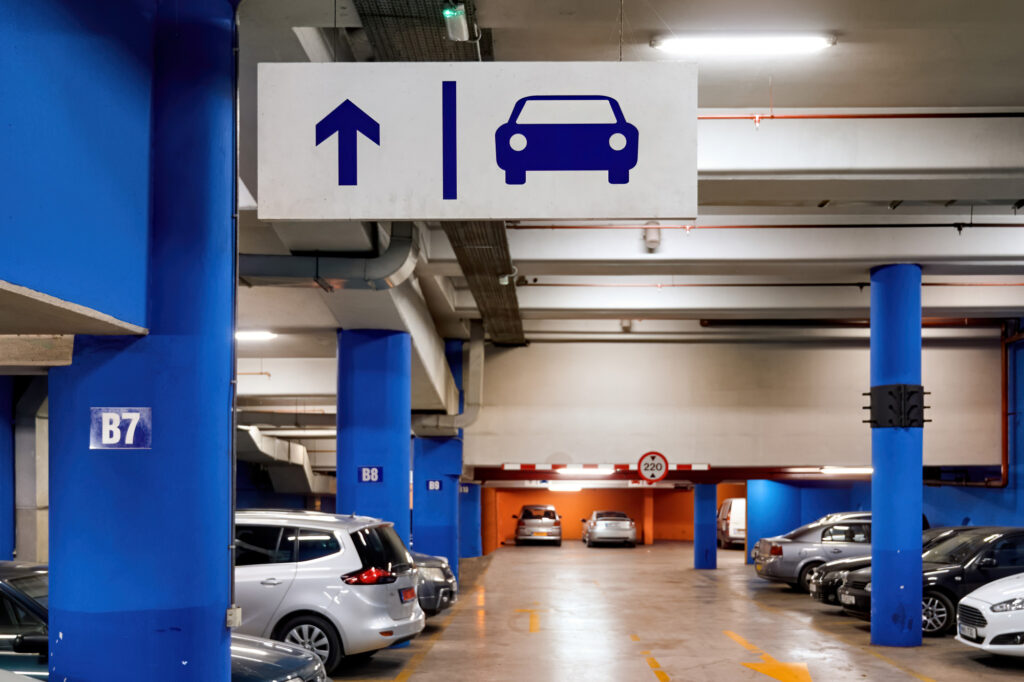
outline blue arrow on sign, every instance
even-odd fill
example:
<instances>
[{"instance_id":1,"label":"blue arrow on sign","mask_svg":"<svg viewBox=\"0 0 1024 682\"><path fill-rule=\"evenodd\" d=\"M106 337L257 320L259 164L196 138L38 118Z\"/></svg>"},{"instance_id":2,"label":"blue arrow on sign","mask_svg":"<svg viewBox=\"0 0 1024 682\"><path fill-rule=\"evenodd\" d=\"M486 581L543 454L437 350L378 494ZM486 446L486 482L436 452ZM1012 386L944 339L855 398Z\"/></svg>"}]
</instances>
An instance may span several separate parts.
<instances>
[{"instance_id":1,"label":"blue arrow on sign","mask_svg":"<svg viewBox=\"0 0 1024 682\"><path fill-rule=\"evenodd\" d=\"M376 144L380 146L380 127L378 122L349 100L347 99L316 124L316 145L318 146L333 135L338 133L338 185L357 185L357 134L361 133Z\"/></svg>"}]
</instances>

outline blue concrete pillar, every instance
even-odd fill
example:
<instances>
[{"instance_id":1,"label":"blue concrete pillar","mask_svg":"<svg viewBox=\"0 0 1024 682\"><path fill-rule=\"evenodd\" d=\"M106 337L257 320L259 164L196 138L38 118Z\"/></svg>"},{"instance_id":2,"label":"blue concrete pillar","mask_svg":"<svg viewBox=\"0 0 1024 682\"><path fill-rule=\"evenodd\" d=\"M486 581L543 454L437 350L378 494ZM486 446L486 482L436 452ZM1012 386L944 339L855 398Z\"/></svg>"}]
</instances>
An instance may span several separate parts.
<instances>
[{"instance_id":1,"label":"blue concrete pillar","mask_svg":"<svg viewBox=\"0 0 1024 682\"><path fill-rule=\"evenodd\" d=\"M414 438L412 535L414 551L446 557L454 572L458 575L459 551L459 479L462 472L462 441L457 438Z\"/></svg>"},{"instance_id":2,"label":"blue concrete pillar","mask_svg":"<svg viewBox=\"0 0 1024 682\"><path fill-rule=\"evenodd\" d=\"M482 556L483 552L482 545L481 488L478 484L464 483L460 485L459 506L459 526L460 558L469 558Z\"/></svg>"},{"instance_id":3,"label":"blue concrete pillar","mask_svg":"<svg viewBox=\"0 0 1024 682\"><path fill-rule=\"evenodd\" d=\"M50 371L50 532L50 679L92 681L104 680L229 681L229 630L224 626L231 585L231 486L234 272L234 27L234 12L229 2L179 0L154 4L154 44L151 53L120 51L95 38L109 59L132 60L134 75L144 81L152 75L151 115L139 123L151 126L149 241L141 251L131 251L115 238L105 243L119 258L146 261L148 273L146 337L76 337L72 365ZM150 445L144 449L90 449L91 408L151 408ZM98 241L105 238L102 216L68 229L89 231ZM101 115L86 102L68 102L69 117ZM82 183L108 171L99 163L79 176ZM117 665L96 652L117 650ZM127 444L127 421L118 439ZM99 36L104 24L90 26Z\"/></svg>"},{"instance_id":4,"label":"blue concrete pillar","mask_svg":"<svg viewBox=\"0 0 1024 682\"><path fill-rule=\"evenodd\" d=\"M873 644L891 646L919 646L922 640L921 625L922 572L921 549L922 519L922 428L873 427L871 433L873 474L872 483L872 584L871 639ZM871 305L870 378L872 387L893 384L921 385L921 268L916 265L902 264L875 268L871 274Z\"/></svg>"},{"instance_id":5,"label":"blue concrete pillar","mask_svg":"<svg viewBox=\"0 0 1024 682\"><path fill-rule=\"evenodd\" d=\"M0 376L0 560L10 560L14 557L15 541L15 509L14 430L13 379L8 376Z\"/></svg>"},{"instance_id":6,"label":"blue concrete pillar","mask_svg":"<svg viewBox=\"0 0 1024 682\"><path fill-rule=\"evenodd\" d=\"M717 486L713 484L695 484L694 489L694 541L693 545L694 553L694 569L713 569L717 568L716 529L717 507Z\"/></svg>"},{"instance_id":7,"label":"blue concrete pillar","mask_svg":"<svg viewBox=\"0 0 1024 682\"><path fill-rule=\"evenodd\" d=\"M759 539L779 535L794 529L801 525L801 497L799 489L789 484L767 480L750 480L747 484L747 563L752 563L750 551Z\"/></svg>"},{"instance_id":8,"label":"blue concrete pillar","mask_svg":"<svg viewBox=\"0 0 1024 682\"><path fill-rule=\"evenodd\" d=\"M337 451L337 512L373 516L392 522L397 532L408 545L410 539L410 521L411 347L410 335L406 332L377 330L344 330L338 332Z\"/></svg>"}]
</instances>

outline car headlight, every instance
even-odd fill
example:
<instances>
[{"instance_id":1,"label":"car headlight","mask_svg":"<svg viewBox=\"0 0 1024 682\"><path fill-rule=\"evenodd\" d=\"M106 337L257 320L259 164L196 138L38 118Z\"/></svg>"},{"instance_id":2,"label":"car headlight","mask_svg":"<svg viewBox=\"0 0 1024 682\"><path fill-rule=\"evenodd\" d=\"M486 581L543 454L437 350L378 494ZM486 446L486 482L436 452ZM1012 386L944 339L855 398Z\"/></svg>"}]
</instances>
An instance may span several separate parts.
<instances>
[{"instance_id":1,"label":"car headlight","mask_svg":"<svg viewBox=\"0 0 1024 682\"><path fill-rule=\"evenodd\" d=\"M1024 596L997 603L991 606L990 610L997 613L1013 611L1024 610Z\"/></svg>"},{"instance_id":2,"label":"car headlight","mask_svg":"<svg viewBox=\"0 0 1024 682\"><path fill-rule=\"evenodd\" d=\"M521 151L525 149L527 145L527 140L526 136L520 133L515 133L509 137L509 146L516 151Z\"/></svg>"},{"instance_id":3,"label":"car headlight","mask_svg":"<svg viewBox=\"0 0 1024 682\"><path fill-rule=\"evenodd\" d=\"M865 587L865 590L869 593L870 593L872 589L871 582L868 582Z\"/></svg>"},{"instance_id":4,"label":"car headlight","mask_svg":"<svg viewBox=\"0 0 1024 682\"><path fill-rule=\"evenodd\" d=\"M621 133L613 133L609 138L609 146L614 150L618 151L624 149L627 144L627 138Z\"/></svg>"},{"instance_id":5,"label":"car headlight","mask_svg":"<svg viewBox=\"0 0 1024 682\"><path fill-rule=\"evenodd\" d=\"M433 567L421 567L419 570L424 579L434 582L446 582L446 576L441 568Z\"/></svg>"}]
</instances>

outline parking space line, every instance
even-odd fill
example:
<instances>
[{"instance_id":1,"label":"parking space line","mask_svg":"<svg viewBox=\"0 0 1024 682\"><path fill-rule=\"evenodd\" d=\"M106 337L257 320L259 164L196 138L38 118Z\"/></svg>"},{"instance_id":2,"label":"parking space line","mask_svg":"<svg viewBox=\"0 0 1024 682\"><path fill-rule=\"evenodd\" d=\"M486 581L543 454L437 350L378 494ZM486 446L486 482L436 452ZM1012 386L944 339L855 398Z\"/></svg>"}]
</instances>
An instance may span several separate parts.
<instances>
[{"instance_id":1,"label":"parking space line","mask_svg":"<svg viewBox=\"0 0 1024 682\"><path fill-rule=\"evenodd\" d=\"M771 656L758 647L750 643L734 632L730 631L723 631L723 633L752 653L758 654L762 660L758 663L752 663L742 662L741 665L757 672L761 673L781 682L813 682L806 663L800 662L781 662Z\"/></svg>"},{"instance_id":2,"label":"parking space line","mask_svg":"<svg viewBox=\"0 0 1024 682\"><path fill-rule=\"evenodd\" d=\"M540 631L540 616L541 610L533 609L516 609L516 613L529 613L529 633L536 633Z\"/></svg>"},{"instance_id":3,"label":"parking space line","mask_svg":"<svg viewBox=\"0 0 1024 682\"><path fill-rule=\"evenodd\" d=\"M393 682L407 682L415 672L434 644L445 631L458 612L462 610L468 602L468 599L459 599L441 623L437 631L429 636L423 649L418 652L408 660L399 673L393 678ZM483 591L483 587L479 586L473 589L480 595Z\"/></svg>"},{"instance_id":4,"label":"parking space line","mask_svg":"<svg viewBox=\"0 0 1024 682\"><path fill-rule=\"evenodd\" d=\"M631 640L635 642L639 641L639 639L638 635L634 634L630 634L630 636Z\"/></svg>"},{"instance_id":5,"label":"parking space line","mask_svg":"<svg viewBox=\"0 0 1024 682\"><path fill-rule=\"evenodd\" d=\"M651 651L648 650L644 650L639 653L646 657L646 662L656 677L661 682L670 682L671 678L661 667L661 664L651 655ZM639 637L635 634L631 634L630 637L634 642L639 641Z\"/></svg>"}]
</instances>

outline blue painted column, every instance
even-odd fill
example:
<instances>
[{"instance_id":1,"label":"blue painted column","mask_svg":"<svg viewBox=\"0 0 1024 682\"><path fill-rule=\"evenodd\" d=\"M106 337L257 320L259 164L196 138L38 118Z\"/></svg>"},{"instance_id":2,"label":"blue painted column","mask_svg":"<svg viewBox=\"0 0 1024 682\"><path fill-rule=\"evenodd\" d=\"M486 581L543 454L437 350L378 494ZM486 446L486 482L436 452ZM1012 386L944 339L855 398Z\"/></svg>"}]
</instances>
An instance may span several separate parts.
<instances>
[{"instance_id":1,"label":"blue painted column","mask_svg":"<svg viewBox=\"0 0 1024 682\"><path fill-rule=\"evenodd\" d=\"M922 428L873 427L871 433L873 474L872 483L872 583L871 642L876 645L897 646L919 646L922 640L921 625L922 572L921 549L922 519ZM872 387L893 384L921 385L921 271L918 265L902 264L875 268L871 273L871 307L870 378Z\"/></svg>"},{"instance_id":2,"label":"blue painted column","mask_svg":"<svg viewBox=\"0 0 1024 682\"><path fill-rule=\"evenodd\" d=\"M0 560L11 560L14 554L15 544L15 503L14 430L13 379L8 376L0 376Z\"/></svg>"},{"instance_id":3,"label":"blue painted column","mask_svg":"<svg viewBox=\"0 0 1024 682\"><path fill-rule=\"evenodd\" d=\"M801 526L801 497L799 489L786 483L768 480L750 480L747 484L747 548L746 563L752 563L751 552L758 539L780 535Z\"/></svg>"},{"instance_id":4,"label":"blue painted column","mask_svg":"<svg viewBox=\"0 0 1024 682\"><path fill-rule=\"evenodd\" d=\"M151 125L149 238L140 250L129 250L116 238L106 244L121 259L143 259L148 270L146 337L76 337L72 365L50 371L50 593L49 598L50 678L64 680L145 680L226 682L230 679L229 630L224 626L231 585L231 482L234 266L234 14L229 2L181 0L154 4L152 64L132 61L137 77L152 78ZM130 450L89 449L91 407L148 407L152 408L151 448ZM101 241L105 235L102 216L68 230L87 230ZM90 102L68 102L69 115L91 116ZM103 46L107 59L133 60L144 57ZM79 176L82 183L109 171L98 164ZM117 650L117 666L96 652ZM103 23L89 28L102 33Z\"/></svg>"},{"instance_id":5,"label":"blue painted column","mask_svg":"<svg viewBox=\"0 0 1024 682\"><path fill-rule=\"evenodd\" d=\"M715 569L717 565L716 528L717 506L717 486L713 484L695 484L694 488L694 569Z\"/></svg>"},{"instance_id":6,"label":"blue painted column","mask_svg":"<svg viewBox=\"0 0 1024 682\"><path fill-rule=\"evenodd\" d=\"M337 453L337 512L372 516L393 522L395 529L408 545L410 539L410 523L411 345L410 336L407 332L379 330L344 330L338 332Z\"/></svg>"},{"instance_id":7,"label":"blue painted column","mask_svg":"<svg viewBox=\"0 0 1024 682\"><path fill-rule=\"evenodd\" d=\"M482 527L481 488L479 484L463 483L460 485L459 504L459 528L460 558L470 558L482 556Z\"/></svg>"},{"instance_id":8,"label":"blue painted column","mask_svg":"<svg viewBox=\"0 0 1024 682\"><path fill-rule=\"evenodd\" d=\"M454 571L458 576L459 550L459 479L462 472L462 441L457 438L418 438L414 438L412 535L414 551L445 557Z\"/></svg>"}]
</instances>

